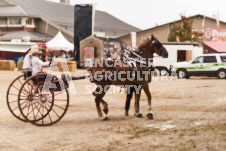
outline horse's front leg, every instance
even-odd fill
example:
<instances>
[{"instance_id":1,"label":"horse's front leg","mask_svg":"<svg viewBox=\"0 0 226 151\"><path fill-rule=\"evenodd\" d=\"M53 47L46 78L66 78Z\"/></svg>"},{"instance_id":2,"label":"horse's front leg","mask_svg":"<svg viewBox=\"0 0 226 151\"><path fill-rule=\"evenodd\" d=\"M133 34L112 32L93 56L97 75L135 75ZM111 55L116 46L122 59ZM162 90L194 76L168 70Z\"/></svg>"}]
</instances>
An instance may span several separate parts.
<instances>
[{"instance_id":1,"label":"horse's front leg","mask_svg":"<svg viewBox=\"0 0 226 151\"><path fill-rule=\"evenodd\" d=\"M105 116L101 119L105 121L110 119L108 117L108 115L107 117L108 111L109 111L107 102L106 102L102 99L101 98L101 102L103 106L103 111L105 114Z\"/></svg>"},{"instance_id":2,"label":"horse's front leg","mask_svg":"<svg viewBox=\"0 0 226 151\"><path fill-rule=\"evenodd\" d=\"M102 99L101 98L101 102L103 106L103 110L105 114L105 118L104 116L103 120L109 120L108 116L107 118L108 111L109 111L107 102L106 102ZM104 90L103 95L104 96L107 92L111 85L104 85L106 86L102 89Z\"/></svg>"},{"instance_id":3,"label":"horse's front leg","mask_svg":"<svg viewBox=\"0 0 226 151\"><path fill-rule=\"evenodd\" d=\"M104 96L102 86L98 86L94 92L93 93L94 97L95 95L95 99L96 107L99 118L102 118L103 117L101 109L100 104L101 101L103 96Z\"/></svg>"},{"instance_id":4,"label":"horse's front leg","mask_svg":"<svg viewBox=\"0 0 226 151\"><path fill-rule=\"evenodd\" d=\"M151 104L151 95L148 84L147 84L143 86L144 91L147 96L148 100L148 110L147 108L148 112L147 117L151 119L153 119L153 116Z\"/></svg>"},{"instance_id":5,"label":"horse's front leg","mask_svg":"<svg viewBox=\"0 0 226 151\"><path fill-rule=\"evenodd\" d=\"M111 85L107 86L101 86L99 85L95 91L93 93L94 96L96 96L95 101L98 114L98 115L101 120L109 120L107 116L108 110L108 104L102 99L105 95L110 86ZM105 114L104 118L103 116L100 105L101 102L104 108L103 110Z\"/></svg>"},{"instance_id":6,"label":"horse's front leg","mask_svg":"<svg viewBox=\"0 0 226 151\"><path fill-rule=\"evenodd\" d=\"M95 99L96 107L98 114L99 118L102 118L103 117L100 106L100 100L98 96L97 95Z\"/></svg>"},{"instance_id":7,"label":"horse's front leg","mask_svg":"<svg viewBox=\"0 0 226 151\"><path fill-rule=\"evenodd\" d=\"M139 104L141 92L141 88L137 88L136 90L135 88L135 100L134 107L135 113L133 114L139 118L143 118L143 114L141 112L140 114Z\"/></svg>"}]
</instances>

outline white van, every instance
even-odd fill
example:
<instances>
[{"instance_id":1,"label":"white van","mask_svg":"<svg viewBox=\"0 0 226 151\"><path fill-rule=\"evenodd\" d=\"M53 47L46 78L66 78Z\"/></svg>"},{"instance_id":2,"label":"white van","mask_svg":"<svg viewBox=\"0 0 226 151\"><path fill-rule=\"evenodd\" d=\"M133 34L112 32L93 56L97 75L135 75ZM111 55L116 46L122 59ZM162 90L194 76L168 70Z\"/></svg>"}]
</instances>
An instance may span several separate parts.
<instances>
[{"instance_id":1,"label":"white van","mask_svg":"<svg viewBox=\"0 0 226 151\"><path fill-rule=\"evenodd\" d=\"M215 53L211 54L204 54L197 57L188 62L184 62L178 63L173 64L172 68L172 72L176 72L179 79L180 78L187 78L187 79L191 76L216 76L220 79L225 79L226 77L226 53Z\"/></svg>"},{"instance_id":2,"label":"white van","mask_svg":"<svg viewBox=\"0 0 226 151\"><path fill-rule=\"evenodd\" d=\"M189 42L170 42L166 43L163 43L164 48L165 47L168 52L168 58L164 58L160 56L156 56L156 54L153 59L153 66L160 71L161 75L165 75L170 69L170 65L172 65L175 63L179 62L188 61L194 58L203 54L203 48L200 43L194 42L195 43Z\"/></svg>"}]
</instances>

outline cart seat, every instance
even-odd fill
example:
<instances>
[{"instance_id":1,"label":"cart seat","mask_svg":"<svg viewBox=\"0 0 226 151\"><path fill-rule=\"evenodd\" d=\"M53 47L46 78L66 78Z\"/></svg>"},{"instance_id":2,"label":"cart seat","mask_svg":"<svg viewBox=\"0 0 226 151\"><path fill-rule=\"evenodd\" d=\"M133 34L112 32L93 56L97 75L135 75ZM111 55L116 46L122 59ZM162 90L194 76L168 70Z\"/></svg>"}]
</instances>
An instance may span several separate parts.
<instances>
[{"instance_id":1,"label":"cart seat","mask_svg":"<svg viewBox=\"0 0 226 151\"><path fill-rule=\"evenodd\" d=\"M24 79L25 81L28 77L32 76L32 70L28 69L22 69L21 71L24 75Z\"/></svg>"}]
</instances>

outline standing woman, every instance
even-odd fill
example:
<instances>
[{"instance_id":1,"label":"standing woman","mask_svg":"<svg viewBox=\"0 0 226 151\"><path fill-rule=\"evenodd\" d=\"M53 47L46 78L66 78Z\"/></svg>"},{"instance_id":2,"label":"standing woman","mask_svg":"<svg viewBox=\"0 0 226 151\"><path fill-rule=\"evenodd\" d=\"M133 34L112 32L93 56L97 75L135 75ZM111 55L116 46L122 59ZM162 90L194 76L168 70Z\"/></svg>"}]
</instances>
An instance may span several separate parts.
<instances>
[{"instance_id":1,"label":"standing woman","mask_svg":"<svg viewBox=\"0 0 226 151\"><path fill-rule=\"evenodd\" d=\"M48 66L49 65L49 61L45 62L44 62L39 58L42 53L43 55L43 52L38 49L38 45L37 47L33 48L34 49L36 50L33 50L32 55L31 64L32 62L32 75L34 75L42 71L42 67L44 66Z\"/></svg>"}]
</instances>

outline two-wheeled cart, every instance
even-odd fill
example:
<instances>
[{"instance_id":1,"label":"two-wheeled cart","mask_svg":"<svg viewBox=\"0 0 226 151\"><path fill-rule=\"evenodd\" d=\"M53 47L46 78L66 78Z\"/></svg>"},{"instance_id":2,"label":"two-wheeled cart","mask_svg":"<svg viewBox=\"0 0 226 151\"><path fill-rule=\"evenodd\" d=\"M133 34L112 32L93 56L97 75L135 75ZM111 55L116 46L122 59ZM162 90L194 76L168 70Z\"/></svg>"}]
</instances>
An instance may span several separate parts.
<instances>
[{"instance_id":1,"label":"two-wheeled cart","mask_svg":"<svg viewBox=\"0 0 226 151\"><path fill-rule=\"evenodd\" d=\"M65 114L68 108L69 104L69 94L67 89L68 85L65 75L63 75L59 78L53 75L45 73L39 73L33 76L27 77L27 71L25 71L23 75L18 76L9 86L6 97L8 107L11 113L17 118L22 121L31 123L38 126L48 126L57 123ZM85 79L85 76L81 77L72 77L71 80Z\"/></svg>"}]
</instances>

